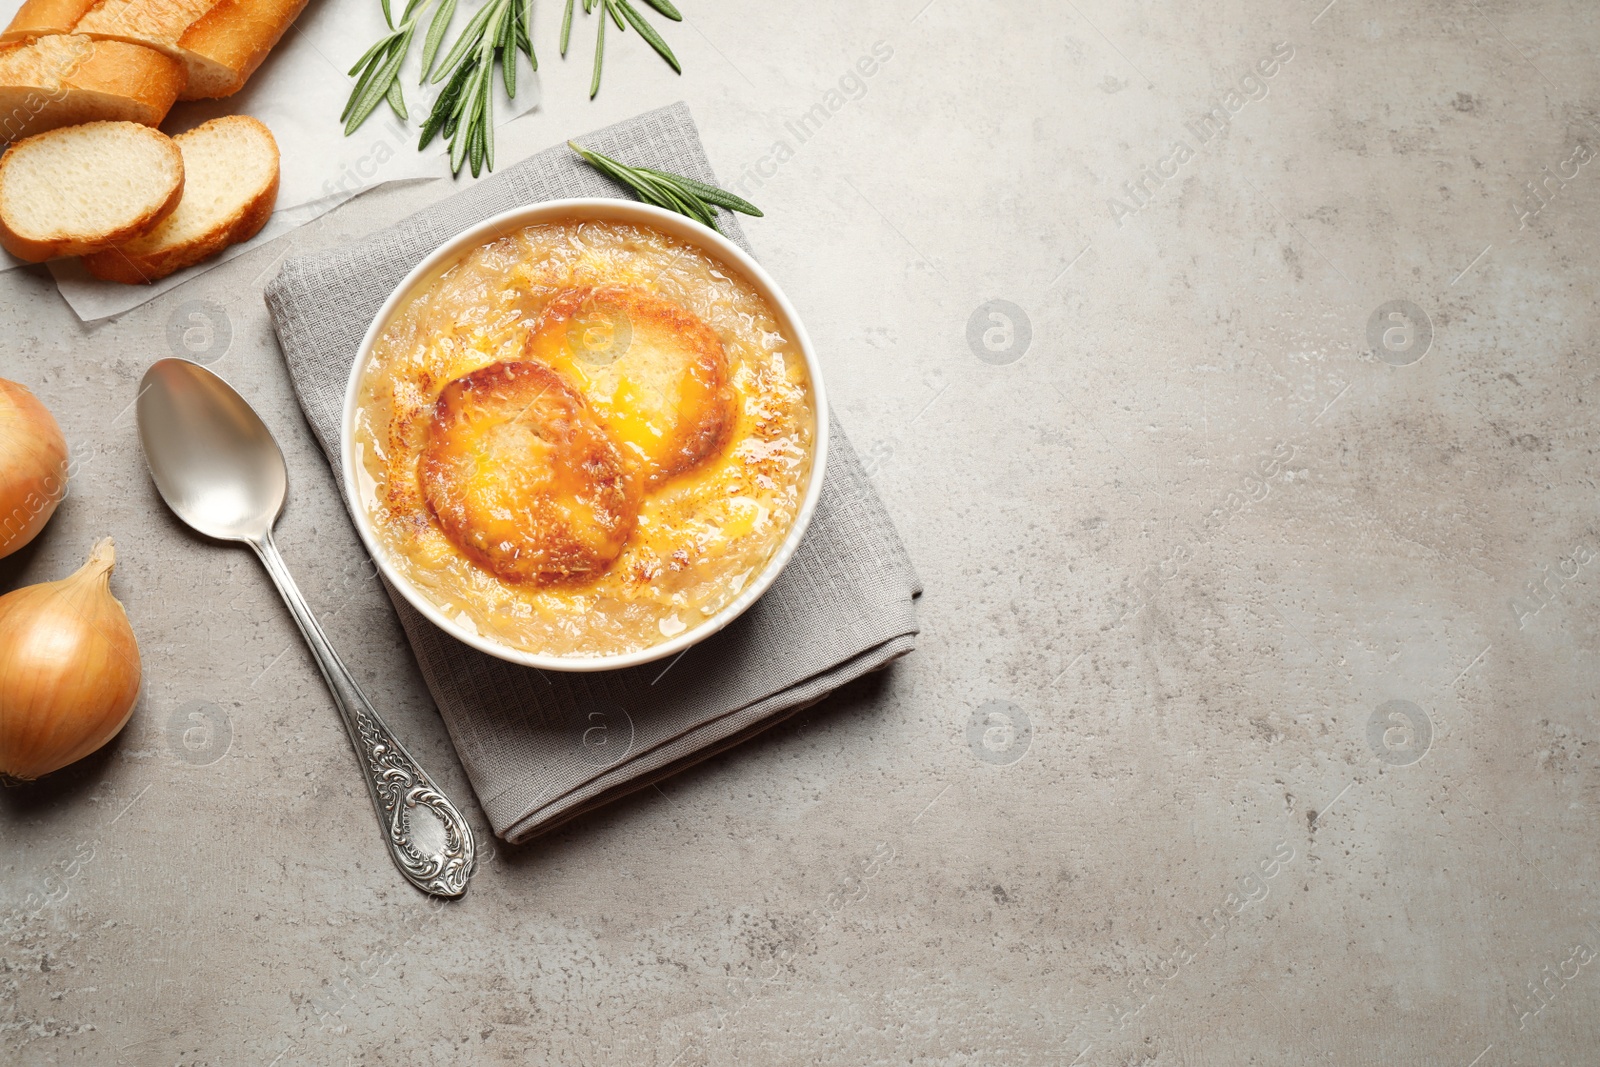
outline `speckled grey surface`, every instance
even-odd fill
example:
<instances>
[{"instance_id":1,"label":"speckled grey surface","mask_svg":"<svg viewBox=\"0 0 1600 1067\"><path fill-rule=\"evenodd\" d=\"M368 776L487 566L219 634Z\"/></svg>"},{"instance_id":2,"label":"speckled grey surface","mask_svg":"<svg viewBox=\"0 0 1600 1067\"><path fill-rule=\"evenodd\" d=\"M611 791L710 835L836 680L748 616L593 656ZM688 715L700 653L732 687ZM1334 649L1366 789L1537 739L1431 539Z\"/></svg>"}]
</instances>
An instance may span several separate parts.
<instances>
[{"instance_id":1,"label":"speckled grey surface","mask_svg":"<svg viewBox=\"0 0 1600 1067\"><path fill-rule=\"evenodd\" d=\"M586 45L562 64L552 48L560 5L539 7L543 105L499 140L504 160L681 97L691 104L715 168L768 211L747 232L818 341L832 395L926 584L918 653L746 745L520 849L501 846L460 904L435 911L393 875L323 685L254 559L191 536L164 512L144 473L128 405L143 368L185 341L257 402L289 452L293 486L279 541L335 641L408 741L457 796L466 786L392 616L358 611L352 537L276 354L259 292L282 256L356 240L449 191L443 183L380 191L113 322L83 329L36 270L0 275L0 366L49 400L81 458L72 496L36 546L0 563L0 584L59 577L106 531L123 554L114 584L142 636L148 682L139 711L116 747L40 788L0 791L0 1057L28 1064L674 1064L723 1063L1590 1065L1600 1033L1596 748L1600 642L1594 369L1597 104L1596 9L1583 3L1264 3L1000 5L917 0L904 6L695 4L669 33L687 72L677 79L632 34L612 37L606 85L590 104ZM222 306L232 341L207 349L193 300Z\"/></svg>"}]
</instances>

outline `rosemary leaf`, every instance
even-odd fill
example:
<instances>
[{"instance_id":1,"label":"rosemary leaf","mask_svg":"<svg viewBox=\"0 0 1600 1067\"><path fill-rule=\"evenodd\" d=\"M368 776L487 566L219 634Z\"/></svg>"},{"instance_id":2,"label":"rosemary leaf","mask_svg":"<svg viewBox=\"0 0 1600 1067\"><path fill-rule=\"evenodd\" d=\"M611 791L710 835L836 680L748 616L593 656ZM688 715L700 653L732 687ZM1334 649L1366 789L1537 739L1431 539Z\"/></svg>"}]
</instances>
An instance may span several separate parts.
<instances>
[{"instance_id":1,"label":"rosemary leaf","mask_svg":"<svg viewBox=\"0 0 1600 1067\"><path fill-rule=\"evenodd\" d=\"M447 135L452 136L460 120L465 119L470 123L471 116L475 108L478 89L478 70L474 67L464 65L462 69L467 73L461 94L455 101L451 111Z\"/></svg>"},{"instance_id":2,"label":"rosemary leaf","mask_svg":"<svg viewBox=\"0 0 1600 1067\"><path fill-rule=\"evenodd\" d=\"M475 114L473 123L471 127L472 131L469 135L469 151L468 155L471 172L475 178L479 175L485 154L483 132L483 127L477 120L479 115Z\"/></svg>"},{"instance_id":3,"label":"rosemary leaf","mask_svg":"<svg viewBox=\"0 0 1600 1067\"><path fill-rule=\"evenodd\" d=\"M494 138L494 130L488 97L486 92L482 125L483 133L484 157L488 165L492 170L493 160ZM473 176L477 175L476 168Z\"/></svg>"},{"instance_id":4,"label":"rosemary leaf","mask_svg":"<svg viewBox=\"0 0 1600 1067\"><path fill-rule=\"evenodd\" d=\"M397 78L391 81L386 96L387 101L399 119L406 121L409 117L403 96L400 80Z\"/></svg>"},{"instance_id":5,"label":"rosemary leaf","mask_svg":"<svg viewBox=\"0 0 1600 1067\"><path fill-rule=\"evenodd\" d=\"M670 48L653 27L646 22L627 0L612 0L614 10L619 7L627 20L652 47L677 73L681 74L681 67Z\"/></svg>"},{"instance_id":6,"label":"rosemary leaf","mask_svg":"<svg viewBox=\"0 0 1600 1067\"><path fill-rule=\"evenodd\" d=\"M566 0L560 34L560 55L564 58L567 53L574 10L574 0Z\"/></svg>"},{"instance_id":7,"label":"rosemary leaf","mask_svg":"<svg viewBox=\"0 0 1600 1067\"><path fill-rule=\"evenodd\" d=\"M445 0L436 12L425 37L421 60L422 66L420 84L426 84L439 48L456 8L457 0Z\"/></svg>"},{"instance_id":8,"label":"rosemary leaf","mask_svg":"<svg viewBox=\"0 0 1600 1067\"><path fill-rule=\"evenodd\" d=\"M517 52L514 40L506 45L502 53L501 60L504 84L508 99L515 98L517 63Z\"/></svg>"},{"instance_id":9,"label":"rosemary leaf","mask_svg":"<svg viewBox=\"0 0 1600 1067\"><path fill-rule=\"evenodd\" d=\"M596 96L599 89L603 62L606 24L605 12L602 12L602 16L599 21L598 26L590 94L591 100ZM590 1L585 0L586 4ZM600 0L603 4L604 0Z\"/></svg>"},{"instance_id":10,"label":"rosemary leaf","mask_svg":"<svg viewBox=\"0 0 1600 1067\"><path fill-rule=\"evenodd\" d=\"M450 162L453 175L459 173L461 166L465 159L467 150L468 138L463 136L451 141Z\"/></svg>"},{"instance_id":11,"label":"rosemary leaf","mask_svg":"<svg viewBox=\"0 0 1600 1067\"><path fill-rule=\"evenodd\" d=\"M621 17L618 12L614 0L601 0L603 7L610 16L617 28L618 32L625 32L626 27Z\"/></svg>"},{"instance_id":12,"label":"rosemary leaf","mask_svg":"<svg viewBox=\"0 0 1600 1067\"><path fill-rule=\"evenodd\" d=\"M477 176L487 155L488 129L492 124L492 115L490 111L492 94L493 66L491 61L486 60L482 65L473 105L469 110L469 156L472 160L473 176Z\"/></svg>"},{"instance_id":13,"label":"rosemary leaf","mask_svg":"<svg viewBox=\"0 0 1600 1067\"><path fill-rule=\"evenodd\" d=\"M682 15L669 0L644 0L654 9L672 21L682 22Z\"/></svg>"},{"instance_id":14,"label":"rosemary leaf","mask_svg":"<svg viewBox=\"0 0 1600 1067\"><path fill-rule=\"evenodd\" d=\"M510 16L503 14L496 19L492 19L495 28L492 39L485 43L485 49L503 49L511 46L515 38L515 26L514 17L516 8L509 6L505 0L496 0L506 6L505 10Z\"/></svg>"}]
</instances>

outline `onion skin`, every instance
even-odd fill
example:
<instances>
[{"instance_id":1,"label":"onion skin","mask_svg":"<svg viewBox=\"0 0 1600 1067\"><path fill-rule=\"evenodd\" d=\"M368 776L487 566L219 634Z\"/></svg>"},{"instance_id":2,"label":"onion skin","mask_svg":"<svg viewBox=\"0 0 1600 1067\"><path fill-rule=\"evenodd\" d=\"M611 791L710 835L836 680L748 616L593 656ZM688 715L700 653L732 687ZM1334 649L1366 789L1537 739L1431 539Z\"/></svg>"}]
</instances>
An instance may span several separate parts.
<instances>
[{"instance_id":1,"label":"onion skin","mask_svg":"<svg viewBox=\"0 0 1600 1067\"><path fill-rule=\"evenodd\" d=\"M68 449L61 430L48 409L23 385L0 378L0 559L27 545L46 524L65 494L68 474Z\"/></svg>"},{"instance_id":2,"label":"onion skin","mask_svg":"<svg viewBox=\"0 0 1600 1067\"><path fill-rule=\"evenodd\" d=\"M139 694L142 672L136 638L122 606L110 593L110 575L115 562L114 544L108 537L97 544L83 567L66 579L22 588L0 598L0 778L27 782L79 760L102 747L125 726Z\"/></svg>"}]
</instances>

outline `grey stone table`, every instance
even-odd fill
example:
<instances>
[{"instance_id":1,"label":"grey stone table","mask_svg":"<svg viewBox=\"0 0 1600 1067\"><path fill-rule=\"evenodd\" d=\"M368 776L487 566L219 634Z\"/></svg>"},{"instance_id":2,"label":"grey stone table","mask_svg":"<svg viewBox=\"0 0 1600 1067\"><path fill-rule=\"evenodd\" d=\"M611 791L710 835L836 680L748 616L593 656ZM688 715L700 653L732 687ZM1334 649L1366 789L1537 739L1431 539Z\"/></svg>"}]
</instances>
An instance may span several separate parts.
<instances>
[{"instance_id":1,"label":"grey stone table","mask_svg":"<svg viewBox=\"0 0 1600 1067\"><path fill-rule=\"evenodd\" d=\"M115 583L143 642L147 680L136 716L113 748L37 787L0 792L0 1061L33 1064L1425 1064L1458 1067L1594 1063L1599 1039L1600 523L1596 521L1595 244L1600 213L1600 24L1594 4L1492 0L987 3L733 5L697 1L668 33L687 71L678 79L631 35L616 38L600 98L587 101L588 40L563 64L552 47L560 4L539 5L542 106L499 136L502 161L680 97L694 108L715 166L769 213L749 233L809 323L839 408L927 582L921 648L903 663L747 745L528 846L493 851L463 902L436 910L394 875L321 680L253 558L189 535L161 507L144 471L128 402L191 300L224 307L230 341L201 353L257 403L287 446L293 483L279 541L335 641L406 739L457 797L470 794L392 616L353 594L369 580L276 353L259 292L283 255L355 238L449 191L447 182L383 188L118 320L83 327L37 269L0 275L0 369L50 402L81 460L71 497L37 545L0 565L0 587L64 575L105 532L122 551Z\"/></svg>"}]
</instances>

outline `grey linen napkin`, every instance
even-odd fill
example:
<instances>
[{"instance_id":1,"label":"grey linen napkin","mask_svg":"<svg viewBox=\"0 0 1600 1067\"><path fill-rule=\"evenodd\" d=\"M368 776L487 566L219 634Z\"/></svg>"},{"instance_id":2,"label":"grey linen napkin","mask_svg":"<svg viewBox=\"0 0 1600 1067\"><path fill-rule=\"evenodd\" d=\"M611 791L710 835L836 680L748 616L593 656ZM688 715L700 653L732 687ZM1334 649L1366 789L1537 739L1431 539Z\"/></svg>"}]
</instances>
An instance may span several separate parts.
<instances>
[{"instance_id":1,"label":"grey linen napkin","mask_svg":"<svg viewBox=\"0 0 1600 1067\"><path fill-rule=\"evenodd\" d=\"M735 623L673 660L617 672L562 674L513 665L467 647L430 624L390 587L389 594L471 782L498 836L516 843L729 748L911 650L918 627L913 601L921 588L902 545L846 436L833 420L827 477L818 509L800 549L772 588ZM338 471L339 419L347 376L365 329L396 283L436 246L481 219L519 205L568 196L624 196L624 192L557 145L358 243L288 260L266 290L266 301L301 405L330 463ZM679 102L583 137L585 145L627 161L715 182L687 107ZM748 249L737 219L723 212L718 223L733 241Z\"/></svg>"}]
</instances>

